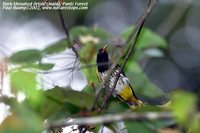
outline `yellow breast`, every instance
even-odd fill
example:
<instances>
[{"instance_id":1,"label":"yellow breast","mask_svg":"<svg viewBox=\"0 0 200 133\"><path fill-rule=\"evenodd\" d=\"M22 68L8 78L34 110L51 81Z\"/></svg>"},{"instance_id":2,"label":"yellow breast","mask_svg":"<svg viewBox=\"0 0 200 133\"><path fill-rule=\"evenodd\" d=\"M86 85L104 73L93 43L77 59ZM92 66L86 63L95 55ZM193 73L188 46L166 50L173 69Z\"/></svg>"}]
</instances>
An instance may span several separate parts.
<instances>
[{"instance_id":1,"label":"yellow breast","mask_svg":"<svg viewBox=\"0 0 200 133\"><path fill-rule=\"evenodd\" d=\"M131 87L127 85L128 86L126 86L121 90L120 95L125 101L130 100L135 100L133 99L137 100L136 99L133 94Z\"/></svg>"}]
</instances>

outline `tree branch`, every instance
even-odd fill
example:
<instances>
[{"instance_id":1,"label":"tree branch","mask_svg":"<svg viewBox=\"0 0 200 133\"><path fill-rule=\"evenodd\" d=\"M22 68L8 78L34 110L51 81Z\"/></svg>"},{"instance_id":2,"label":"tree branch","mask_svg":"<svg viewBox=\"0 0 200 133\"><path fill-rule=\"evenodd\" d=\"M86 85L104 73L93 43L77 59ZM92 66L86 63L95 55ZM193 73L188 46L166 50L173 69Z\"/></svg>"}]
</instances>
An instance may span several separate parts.
<instances>
[{"instance_id":1,"label":"tree branch","mask_svg":"<svg viewBox=\"0 0 200 133\"><path fill-rule=\"evenodd\" d=\"M98 102L99 96L100 98L102 91L103 93L104 88L103 90L105 84L106 85L109 81L110 78L109 78L111 75L114 69L117 64L117 63L121 57L118 57L116 60L111 66L108 73L106 78L105 81L102 82L100 86L101 87L99 87L96 89L97 91L95 99L93 105L91 109L91 111L94 111L95 109L95 107Z\"/></svg>"},{"instance_id":2,"label":"tree branch","mask_svg":"<svg viewBox=\"0 0 200 133\"><path fill-rule=\"evenodd\" d=\"M123 70L131 55L132 54L138 40L142 29L145 22L150 13L152 12L153 8L158 1L159 0L150 0L148 4L148 6L143 15L138 22L139 22L138 25L138 27L136 27L137 31L136 29L136 35L134 39L133 44L132 44L130 49L129 50L121 67L120 68L119 72L117 73L115 81L111 89L110 93L107 93L109 94L105 96L105 100L103 101L102 108L100 112L101 112L104 107L106 107L106 106L108 103L108 101L114 91L118 81L121 73L122 73ZM135 29L134 30L133 32L135 32ZM132 34L131 36L133 36Z\"/></svg>"},{"instance_id":3,"label":"tree branch","mask_svg":"<svg viewBox=\"0 0 200 133\"><path fill-rule=\"evenodd\" d=\"M47 129L50 129L58 127L63 127L73 125L92 125L106 123L113 122L117 122L127 120L150 120L167 119L173 119L174 117L172 113L170 112L150 112L142 113L130 112L126 112L124 113L112 114L99 116L89 117L73 118L72 117L70 121L63 120L65 121L59 121L52 123L51 122L48 126L47 124Z\"/></svg>"},{"instance_id":4,"label":"tree branch","mask_svg":"<svg viewBox=\"0 0 200 133\"><path fill-rule=\"evenodd\" d=\"M79 54L78 53L72 44L71 44L69 31L68 30L65 24L65 21L61 10L58 10L59 15L62 27L66 35L67 39L67 44L68 42L70 46L76 55L76 57L79 57Z\"/></svg>"}]
</instances>

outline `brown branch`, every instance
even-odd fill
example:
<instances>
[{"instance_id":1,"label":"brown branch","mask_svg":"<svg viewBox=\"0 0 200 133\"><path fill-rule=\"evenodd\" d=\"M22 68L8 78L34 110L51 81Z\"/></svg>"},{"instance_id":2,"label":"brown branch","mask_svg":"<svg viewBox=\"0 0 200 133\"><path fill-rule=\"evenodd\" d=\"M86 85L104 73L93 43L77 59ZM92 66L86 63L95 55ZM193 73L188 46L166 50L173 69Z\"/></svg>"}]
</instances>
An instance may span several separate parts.
<instances>
[{"instance_id":1,"label":"brown branch","mask_svg":"<svg viewBox=\"0 0 200 133\"><path fill-rule=\"evenodd\" d=\"M71 44L69 31L66 26L65 23L65 21L61 10L58 10L59 15L62 27L65 33L67 38L67 42L70 46L76 55L77 59L79 56L79 54L78 53L72 44Z\"/></svg>"},{"instance_id":2,"label":"brown branch","mask_svg":"<svg viewBox=\"0 0 200 133\"><path fill-rule=\"evenodd\" d=\"M148 5L147 3L147 8L142 16L138 19L137 24L135 28L128 38L126 42L126 44L128 44L134 36L136 31L142 31L140 30L142 29L138 30L140 26L142 28L143 25L147 17L148 17L156 3L159 1L157 0L149 0ZM109 78L113 71L117 63L121 57L120 55L113 64L112 63L111 69L110 69L106 79L105 80L100 86L97 90L99 92L97 92L95 100L93 105L91 109L93 112L95 109L95 107L101 94L103 91L103 87L109 80ZM109 99L113 92L115 88L117 82L119 78L120 74L123 69L125 65L128 60L129 59L126 59L119 72L117 75L117 77L115 81L115 86L114 84L111 92L111 93L107 95L104 101L107 101L103 103L103 108L107 102L108 98ZM129 56L126 56L129 58L134 48L136 43L139 36L139 34L137 38L136 36L134 43L135 43L129 51ZM101 109L100 108L99 113L103 110Z\"/></svg>"},{"instance_id":3,"label":"brown branch","mask_svg":"<svg viewBox=\"0 0 200 133\"><path fill-rule=\"evenodd\" d=\"M66 27L64 18L61 10L58 10L59 15L61 23L67 37L70 43L70 37L67 27Z\"/></svg>"},{"instance_id":4,"label":"brown branch","mask_svg":"<svg viewBox=\"0 0 200 133\"><path fill-rule=\"evenodd\" d=\"M136 23L136 25L134 29L131 33L126 41L126 43L124 44L128 45L134 36L139 27L139 22L142 20L140 19L144 16L140 16ZM152 0L149 0L146 8L149 8L150 5Z\"/></svg>"},{"instance_id":5,"label":"brown branch","mask_svg":"<svg viewBox=\"0 0 200 133\"><path fill-rule=\"evenodd\" d=\"M122 73L123 70L131 55L132 54L138 40L142 29L145 22L150 13L152 12L153 8L158 1L159 0L152 0L152 1L150 0L148 4L148 6L143 15L138 22L139 22L138 27L135 28L138 29L136 33L136 35L134 39L134 41L126 56L124 61L121 67L120 68L119 72L117 73L115 81L111 89L110 93L107 93L109 94L105 96L105 100L104 100L101 108L99 112L101 112L103 108L105 108L108 103L108 101L114 91L118 81L121 73ZM136 30L132 31L135 32L135 31Z\"/></svg>"},{"instance_id":6,"label":"brown branch","mask_svg":"<svg viewBox=\"0 0 200 133\"><path fill-rule=\"evenodd\" d=\"M116 61L112 64L111 68L110 68L106 78L101 84L100 87L99 87L96 89L97 91L95 99L93 105L91 109L91 111L94 111L95 109L96 104L98 103L98 99L100 98L101 94L102 93L104 89L103 89L105 84L107 84L108 83L110 78L109 78L111 75L114 69L117 64L118 60L122 57L118 57L118 59L116 59Z\"/></svg>"},{"instance_id":7,"label":"brown branch","mask_svg":"<svg viewBox=\"0 0 200 133\"><path fill-rule=\"evenodd\" d=\"M47 125L47 129L50 129L58 127L63 127L73 125L90 125L101 124L105 123L116 122L128 120L150 120L167 119L173 119L174 117L172 113L170 112L142 112L138 113L134 112L127 112L123 113L113 114L105 115L90 117L73 118L72 117L70 121L65 120L61 121L56 121L58 122L51 123Z\"/></svg>"},{"instance_id":8,"label":"brown branch","mask_svg":"<svg viewBox=\"0 0 200 133\"><path fill-rule=\"evenodd\" d=\"M109 95L106 95L105 99L102 105L102 109L103 108L107 105L109 99L113 93L117 84L118 81L120 77L120 75L122 72L127 62L131 55L131 53L132 53L138 39L141 32L142 28L144 24L144 20L143 22L140 26L138 31L134 40L134 42L130 50L129 50L124 62L120 68L118 73L117 73L115 81L111 89L110 93L107 94Z\"/></svg>"}]
</instances>

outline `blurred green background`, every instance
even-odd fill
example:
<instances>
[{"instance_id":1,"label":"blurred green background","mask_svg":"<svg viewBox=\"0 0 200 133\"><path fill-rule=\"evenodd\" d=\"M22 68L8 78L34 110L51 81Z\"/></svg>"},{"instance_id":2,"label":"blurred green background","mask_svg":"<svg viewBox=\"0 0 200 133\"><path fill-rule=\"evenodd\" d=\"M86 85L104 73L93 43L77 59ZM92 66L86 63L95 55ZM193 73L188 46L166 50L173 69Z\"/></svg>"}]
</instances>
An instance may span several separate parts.
<instances>
[{"instance_id":1,"label":"blurred green background","mask_svg":"<svg viewBox=\"0 0 200 133\"><path fill-rule=\"evenodd\" d=\"M3 1L0 2L1 7L0 14L0 29L1 87L0 122L7 118L1 128L0 132L10 133L13 132L39 132L43 131L42 124L44 120L55 120L65 117L74 115L83 110L83 108L88 108L93 104L95 90L87 82L94 82L98 87L99 83L96 73L95 59L97 50L107 44L109 44L109 52L113 62L116 57L123 53L122 49L128 36L131 32L138 19L142 14L146 6L147 0L85 0L88 4L88 10L71 11L67 10L62 11L66 26L69 30L70 38L71 42L79 52L80 60L77 60L74 53L65 39L66 35L61 24L58 11L49 10L33 11L1 10ZM197 111L200 106L199 102L200 86L200 2L196 0L160 0L151 14L148 18L134 52L124 70L133 85L137 95L146 102L151 105L159 105L165 103L170 99L174 101L171 108L175 113L182 126L187 129L185 122L191 112ZM132 122L127 124L128 132L149 132L157 132L160 127L171 124L171 120L163 124L154 122L150 127L154 126L150 131L149 126L144 128L147 124L136 123ZM114 106L109 108L107 113L116 112L115 108L120 112L128 109L120 104L115 107L116 102L115 99L111 102L115 103ZM194 119L194 127L192 131L196 132L199 128L199 120ZM12 1L25 2L28 0L9 0ZM133 131L130 126L139 128ZM119 64L123 62L124 56L119 62ZM185 109L185 113L179 113ZM12 114L9 118L7 114ZM76 0L81 2L83 0Z\"/></svg>"}]
</instances>

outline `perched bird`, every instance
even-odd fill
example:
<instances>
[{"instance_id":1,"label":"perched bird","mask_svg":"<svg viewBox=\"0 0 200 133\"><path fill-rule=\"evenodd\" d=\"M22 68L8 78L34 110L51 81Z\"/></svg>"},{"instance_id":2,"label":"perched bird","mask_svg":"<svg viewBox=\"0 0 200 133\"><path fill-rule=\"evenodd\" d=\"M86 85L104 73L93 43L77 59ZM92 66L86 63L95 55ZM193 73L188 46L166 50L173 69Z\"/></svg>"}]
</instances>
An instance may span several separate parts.
<instances>
[{"instance_id":1,"label":"perched bird","mask_svg":"<svg viewBox=\"0 0 200 133\"><path fill-rule=\"evenodd\" d=\"M124 72L121 72L113 93L113 96L117 96L119 98L123 101L127 103L130 107L130 108L134 109L134 108L143 104L143 103L136 95L130 83L128 78L125 76ZM98 50L97 57L97 66L98 66L97 70L98 70L97 74L99 78L100 82L104 82L106 79L108 75L110 66L111 66L111 62L109 60L107 45L105 45L105 47ZM108 84L104 86L109 91L113 90L112 89L117 76L120 69L120 67L118 64L114 69L112 73L111 73L109 78L108 79Z\"/></svg>"}]
</instances>

